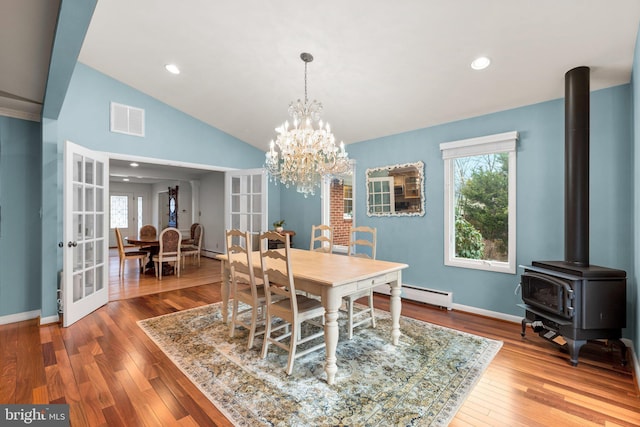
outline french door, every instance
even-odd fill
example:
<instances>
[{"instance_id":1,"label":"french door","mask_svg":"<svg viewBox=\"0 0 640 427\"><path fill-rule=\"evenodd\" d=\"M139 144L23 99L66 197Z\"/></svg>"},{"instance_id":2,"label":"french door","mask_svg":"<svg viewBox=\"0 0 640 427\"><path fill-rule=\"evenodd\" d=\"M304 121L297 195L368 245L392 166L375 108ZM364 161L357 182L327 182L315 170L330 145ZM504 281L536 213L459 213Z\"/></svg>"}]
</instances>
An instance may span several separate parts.
<instances>
[{"instance_id":1,"label":"french door","mask_svg":"<svg viewBox=\"0 0 640 427\"><path fill-rule=\"evenodd\" d=\"M237 229L249 231L252 237L254 251L259 249L259 233L268 230L267 206L267 178L264 169L252 169L250 170L243 170L229 171L225 173L225 229Z\"/></svg>"},{"instance_id":2,"label":"french door","mask_svg":"<svg viewBox=\"0 0 640 427\"><path fill-rule=\"evenodd\" d=\"M65 163L63 199L64 203L63 222L64 247L63 266L64 275L63 290L63 326L67 327L108 302L108 217L106 210L108 206L108 156L104 153L94 152L66 140L64 150L64 159Z\"/></svg>"}]
</instances>

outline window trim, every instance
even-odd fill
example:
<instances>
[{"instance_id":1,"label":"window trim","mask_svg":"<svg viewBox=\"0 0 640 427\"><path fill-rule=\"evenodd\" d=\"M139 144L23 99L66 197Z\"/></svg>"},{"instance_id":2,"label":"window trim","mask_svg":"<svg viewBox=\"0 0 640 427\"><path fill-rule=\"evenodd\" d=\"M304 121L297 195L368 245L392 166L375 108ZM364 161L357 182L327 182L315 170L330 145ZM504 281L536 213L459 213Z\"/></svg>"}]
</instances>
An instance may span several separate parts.
<instances>
[{"instance_id":1,"label":"window trim","mask_svg":"<svg viewBox=\"0 0 640 427\"><path fill-rule=\"evenodd\" d=\"M517 131L503 133L474 138L443 143L439 144L444 164L444 265L512 274L516 274L516 144L519 135ZM455 257L455 204L454 171L453 162L456 158L507 152L509 154L508 161L509 172L508 177L508 204L509 208L508 217L508 262L497 261L477 260Z\"/></svg>"}]
</instances>

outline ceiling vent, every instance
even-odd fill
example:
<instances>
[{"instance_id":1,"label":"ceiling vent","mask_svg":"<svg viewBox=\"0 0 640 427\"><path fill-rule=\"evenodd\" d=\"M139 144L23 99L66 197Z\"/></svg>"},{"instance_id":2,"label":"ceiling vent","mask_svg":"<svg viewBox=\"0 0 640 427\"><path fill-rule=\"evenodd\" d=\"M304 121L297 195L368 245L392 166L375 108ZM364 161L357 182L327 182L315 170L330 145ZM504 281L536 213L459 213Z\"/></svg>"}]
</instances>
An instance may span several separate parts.
<instances>
[{"instance_id":1,"label":"ceiling vent","mask_svg":"<svg viewBox=\"0 0 640 427\"><path fill-rule=\"evenodd\" d=\"M135 136L145 137L144 120L145 110L113 102L111 102L110 127L111 132L122 133Z\"/></svg>"}]
</instances>

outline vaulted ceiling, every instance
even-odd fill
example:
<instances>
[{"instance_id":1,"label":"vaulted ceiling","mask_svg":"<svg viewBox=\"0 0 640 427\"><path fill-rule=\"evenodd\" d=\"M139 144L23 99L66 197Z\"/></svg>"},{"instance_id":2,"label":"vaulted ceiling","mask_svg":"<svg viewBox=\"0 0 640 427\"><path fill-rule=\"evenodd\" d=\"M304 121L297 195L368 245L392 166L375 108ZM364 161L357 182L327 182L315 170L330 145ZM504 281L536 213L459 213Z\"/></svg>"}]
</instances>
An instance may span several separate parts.
<instances>
[{"instance_id":1,"label":"vaulted ceiling","mask_svg":"<svg viewBox=\"0 0 640 427\"><path fill-rule=\"evenodd\" d=\"M316 59L308 66L308 95L324 104L323 118L330 123L337 138L351 143L563 97L564 73L575 66L591 66L591 90L629 83L640 14L639 0L559 0L404 0L396 3L384 0L269 1L157 0L99 0L79 56L79 61L265 151L276 127L286 119L289 102L304 97L304 65L298 55L309 51ZM0 5L0 114L8 110L38 115L41 107L58 1L10 0ZM471 61L482 54L492 60L491 67L477 72L470 68ZM179 75L169 74L163 67L172 62L182 69Z\"/></svg>"}]
</instances>

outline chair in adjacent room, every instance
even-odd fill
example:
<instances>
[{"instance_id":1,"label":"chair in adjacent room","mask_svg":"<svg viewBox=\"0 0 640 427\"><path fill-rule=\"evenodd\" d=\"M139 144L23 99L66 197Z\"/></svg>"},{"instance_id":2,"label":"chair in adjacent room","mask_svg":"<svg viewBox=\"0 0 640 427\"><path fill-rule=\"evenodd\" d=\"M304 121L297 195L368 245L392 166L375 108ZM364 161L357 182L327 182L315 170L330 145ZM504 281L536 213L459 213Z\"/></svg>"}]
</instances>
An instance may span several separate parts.
<instances>
[{"instance_id":1,"label":"chair in adjacent room","mask_svg":"<svg viewBox=\"0 0 640 427\"><path fill-rule=\"evenodd\" d=\"M310 251L316 251L330 253L333 251L333 227L326 225L312 225L312 229L310 247Z\"/></svg>"},{"instance_id":2,"label":"chair in adjacent room","mask_svg":"<svg viewBox=\"0 0 640 427\"><path fill-rule=\"evenodd\" d=\"M146 238L153 239L157 236L157 231L155 226L147 224L148 225L143 225L140 229L139 233L139 237L142 239ZM147 245L145 246L141 246L141 249L148 250L154 249L152 245ZM153 252L155 251L150 251Z\"/></svg>"},{"instance_id":3,"label":"chair in adjacent room","mask_svg":"<svg viewBox=\"0 0 640 427\"><path fill-rule=\"evenodd\" d=\"M147 225L142 226L140 229L139 234L141 238L146 237L152 238L156 236L157 236L157 231L155 226L147 224Z\"/></svg>"},{"instance_id":4,"label":"chair in adjacent room","mask_svg":"<svg viewBox=\"0 0 640 427\"><path fill-rule=\"evenodd\" d=\"M168 262L173 262L176 276L180 278L181 250L181 244L182 236L178 228L168 227L161 232L159 238L159 252L152 257L155 267L155 271L156 277L160 280L162 280L163 268L163 263Z\"/></svg>"},{"instance_id":5,"label":"chair in adjacent room","mask_svg":"<svg viewBox=\"0 0 640 427\"><path fill-rule=\"evenodd\" d=\"M226 245L233 296L232 309L232 315L230 325L230 337L234 337L237 325L246 328L249 332L247 346L248 350L253 347L256 335L264 334L264 329L256 331L258 324L264 322L266 300L264 286L257 282L252 262L251 239L249 231L231 230L226 230ZM251 313L250 321L248 321L246 313ZM239 303L244 303L245 307L241 307Z\"/></svg>"},{"instance_id":6,"label":"chair in adjacent room","mask_svg":"<svg viewBox=\"0 0 640 427\"><path fill-rule=\"evenodd\" d=\"M184 245L182 245L181 252L183 268L185 267L185 258L189 257L193 257L193 261L197 261L198 267L200 267L201 250L203 237L203 226L199 224L195 224L196 226L192 226L192 231L191 239L192 243Z\"/></svg>"},{"instance_id":7,"label":"chair in adjacent room","mask_svg":"<svg viewBox=\"0 0 640 427\"><path fill-rule=\"evenodd\" d=\"M373 301L373 289L358 291L344 297L348 316L348 339L352 339L353 335L353 328L370 322L374 329L376 325L375 318L375 313ZM362 226L360 227L352 227L349 234L348 255L373 259L376 259L376 243L377 229L370 227ZM354 304L356 300L364 297L368 297L368 307L362 310L354 311Z\"/></svg>"},{"instance_id":8,"label":"chair in adjacent room","mask_svg":"<svg viewBox=\"0 0 640 427\"><path fill-rule=\"evenodd\" d=\"M323 323L324 315L324 308L318 300L297 294L291 266L290 253L290 239L288 235L282 235L270 231L260 235L260 253L266 300L265 336L263 342L261 358L266 358L269 346L273 344L287 351L289 355L286 370L287 376L292 373L295 359L317 350L325 347ZM268 249L269 240L276 240L284 244L284 251ZM304 321L313 326L308 335L302 337L301 327ZM298 352L296 347L313 340L322 340ZM273 318L280 318L283 322L274 327ZM289 343L283 342L288 338Z\"/></svg>"},{"instance_id":9,"label":"chair in adjacent room","mask_svg":"<svg viewBox=\"0 0 640 427\"><path fill-rule=\"evenodd\" d=\"M115 228L115 232L119 255L119 277L123 276L124 268L126 260L138 260L139 264L140 272L142 272L144 268L145 261L149 254L145 251L125 251L124 245L121 233L119 228Z\"/></svg>"}]
</instances>

